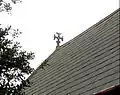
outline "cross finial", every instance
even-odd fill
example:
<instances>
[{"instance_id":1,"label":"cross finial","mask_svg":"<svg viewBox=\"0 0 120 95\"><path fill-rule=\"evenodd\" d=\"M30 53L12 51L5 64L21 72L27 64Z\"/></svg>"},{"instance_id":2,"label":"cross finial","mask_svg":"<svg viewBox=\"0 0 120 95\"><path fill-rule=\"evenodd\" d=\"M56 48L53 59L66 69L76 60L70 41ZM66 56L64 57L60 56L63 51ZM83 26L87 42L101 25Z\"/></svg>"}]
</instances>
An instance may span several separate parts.
<instances>
[{"instance_id":1,"label":"cross finial","mask_svg":"<svg viewBox=\"0 0 120 95\"><path fill-rule=\"evenodd\" d=\"M57 39L56 44L57 42L57 46L56 47L60 46L60 40L63 41L63 37L64 36L60 37L61 33L56 32L57 36L54 34L54 40Z\"/></svg>"}]
</instances>

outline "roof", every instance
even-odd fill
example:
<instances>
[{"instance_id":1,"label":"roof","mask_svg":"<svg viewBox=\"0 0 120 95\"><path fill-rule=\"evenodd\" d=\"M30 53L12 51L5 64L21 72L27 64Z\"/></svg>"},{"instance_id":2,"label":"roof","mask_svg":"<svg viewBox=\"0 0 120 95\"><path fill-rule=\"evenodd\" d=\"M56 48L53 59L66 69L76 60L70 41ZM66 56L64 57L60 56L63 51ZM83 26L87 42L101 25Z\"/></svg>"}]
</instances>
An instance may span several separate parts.
<instances>
[{"instance_id":1,"label":"roof","mask_svg":"<svg viewBox=\"0 0 120 95\"><path fill-rule=\"evenodd\" d=\"M114 86L104 90L94 95L120 95L120 85L116 85L118 86Z\"/></svg>"},{"instance_id":2,"label":"roof","mask_svg":"<svg viewBox=\"0 0 120 95\"><path fill-rule=\"evenodd\" d=\"M119 62L119 41L120 43L119 38L120 37L119 32L119 24L120 26L119 19L119 15L120 9L119 9L114 12L105 18L89 28L85 31L71 40L66 43L55 50L46 60L47 64L49 64L49 66L45 67L45 71L39 67L36 70L29 78L29 79L32 83L31 87L26 88L25 91L26 95L91 95L104 89L112 86L115 85L119 84L119 67L120 69Z\"/></svg>"}]
</instances>

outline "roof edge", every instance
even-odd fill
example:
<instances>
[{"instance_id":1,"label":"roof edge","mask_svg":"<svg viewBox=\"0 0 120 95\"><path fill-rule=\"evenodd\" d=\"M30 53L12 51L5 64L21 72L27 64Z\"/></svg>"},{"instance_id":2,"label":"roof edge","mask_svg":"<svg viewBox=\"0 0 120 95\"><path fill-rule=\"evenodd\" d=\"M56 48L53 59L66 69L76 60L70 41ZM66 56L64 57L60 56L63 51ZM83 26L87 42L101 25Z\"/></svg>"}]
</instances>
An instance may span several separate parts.
<instances>
[{"instance_id":1,"label":"roof edge","mask_svg":"<svg viewBox=\"0 0 120 95\"><path fill-rule=\"evenodd\" d=\"M93 26L96 26L103 22L112 16L116 13L120 11L120 8L119 8L104 18L106 17L99 21L95 24ZM90 29L88 28L88 29ZM92 27L92 26L91 26Z\"/></svg>"},{"instance_id":2,"label":"roof edge","mask_svg":"<svg viewBox=\"0 0 120 95\"><path fill-rule=\"evenodd\" d=\"M97 26L112 16L116 13L120 11L120 8L119 8L107 16L105 17L101 20L91 26L78 35L64 44L59 47L65 47L68 43L69 45L71 40L72 42L72 40L77 38L79 35L79 37L86 34L91 27L96 27ZM120 14L119 13L119 15L120 15Z\"/></svg>"},{"instance_id":3,"label":"roof edge","mask_svg":"<svg viewBox=\"0 0 120 95\"><path fill-rule=\"evenodd\" d=\"M99 92L92 94L95 95L102 95L110 91L114 90L118 88L120 89L120 85L118 84L119 85L114 85L108 88L104 89Z\"/></svg>"},{"instance_id":4,"label":"roof edge","mask_svg":"<svg viewBox=\"0 0 120 95\"><path fill-rule=\"evenodd\" d=\"M90 27L83 32L78 35L64 44L59 47L59 49L55 49L51 55L49 56L47 56L49 57L45 59L40 65L40 67L39 65L35 71L33 71L33 73L26 79L30 79L38 70L38 69L42 69L41 66L41 65L44 61L49 60L50 57L57 51L63 47L64 47L70 43L70 41L71 41L77 37L79 36L79 37L87 33L88 31L86 30L88 30L92 27L96 26L103 22L112 16L116 13L120 11L120 8L119 8L112 13L107 16L101 20L99 21L95 24Z\"/></svg>"},{"instance_id":5,"label":"roof edge","mask_svg":"<svg viewBox=\"0 0 120 95\"><path fill-rule=\"evenodd\" d=\"M42 62L41 63L37 68L37 69L34 70L32 74L31 72L31 75L26 79L30 79L39 69L42 69L41 66L41 64L48 61L49 59L58 49L56 49L52 52L54 53L52 53ZM43 69L43 70L44 70L45 69Z\"/></svg>"}]
</instances>

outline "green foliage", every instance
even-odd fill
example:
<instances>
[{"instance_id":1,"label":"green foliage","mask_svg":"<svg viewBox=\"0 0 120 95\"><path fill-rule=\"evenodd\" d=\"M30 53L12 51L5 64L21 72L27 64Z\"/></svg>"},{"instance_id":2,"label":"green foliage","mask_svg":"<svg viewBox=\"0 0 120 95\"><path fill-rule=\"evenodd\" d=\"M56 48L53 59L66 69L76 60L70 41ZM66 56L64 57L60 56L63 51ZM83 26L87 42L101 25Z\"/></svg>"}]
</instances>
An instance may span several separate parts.
<instances>
[{"instance_id":1,"label":"green foliage","mask_svg":"<svg viewBox=\"0 0 120 95\"><path fill-rule=\"evenodd\" d=\"M25 74L27 74L27 75L31 73L32 73L33 70L34 69L29 66L30 62L28 61L34 59L34 53L30 52L29 53L24 50L22 50L20 45L19 44L21 43L16 42L15 39L20 34L19 30L13 30L10 25L9 27L5 28L6 29L0 28L0 88L3 88L7 94L7 95L11 95L10 93L12 93L12 95L18 95L22 95L20 91L25 87L29 86L30 83L29 80L25 80ZM9 38L11 37L12 39Z\"/></svg>"}]
</instances>

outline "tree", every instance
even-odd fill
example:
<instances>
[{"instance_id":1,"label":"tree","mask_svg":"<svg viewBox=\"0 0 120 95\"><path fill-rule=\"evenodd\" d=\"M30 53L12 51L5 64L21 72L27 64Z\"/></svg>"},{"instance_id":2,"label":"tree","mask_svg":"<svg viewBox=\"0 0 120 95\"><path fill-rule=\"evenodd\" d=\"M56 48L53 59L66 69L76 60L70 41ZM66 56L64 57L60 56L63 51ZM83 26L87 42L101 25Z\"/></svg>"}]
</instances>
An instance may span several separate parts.
<instances>
[{"instance_id":1,"label":"tree","mask_svg":"<svg viewBox=\"0 0 120 95\"><path fill-rule=\"evenodd\" d=\"M5 0L0 0L0 12L4 11L9 12L12 10L11 4L16 4L22 2L21 0L9 0L9 2L8 2Z\"/></svg>"},{"instance_id":2,"label":"tree","mask_svg":"<svg viewBox=\"0 0 120 95\"><path fill-rule=\"evenodd\" d=\"M10 26L6 28L2 28L0 27L0 95L2 94L1 92L6 93L8 95L23 95L22 89L24 89L26 87L30 87L31 82L29 82L28 78L26 81L25 76L26 73L28 75L32 73L34 69L29 66L30 62L28 61L34 59L34 53L25 51L26 50L21 50L21 47L19 42L15 42L15 38L18 37L19 34L21 34L18 29L16 30L11 28L11 26ZM21 0L7 0L10 2L8 2L4 0L0 0L0 12L2 12L4 11L8 13L12 10L11 4L15 4L21 2ZM47 64L48 60L47 58L40 66L43 70L45 66L49 66L49 64ZM9 37L12 37L12 39L9 39ZM0 25L1 27L1 23Z\"/></svg>"},{"instance_id":3,"label":"tree","mask_svg":"<svg viewBox=\"0 0 120 95\"><path fill-rule=\"evenodd\" d=\"M21 49L20 43L16 41L15 42L15 38L19 36L20 33L18 29L16 30L12 29L10 25L9 27L5 28L0 28L0 88L4 89L4 91L5 91L7 95L22 95L21 90L22 89L25 87L29 86L29 80L25 80L25 74L27 74L27 75L31 73L32 73L33 69L34 68L31 68L29 64L31 63L28 61L34 59L34 53L30 52L29 53L26 51Z\"/></svg>"},{"instance_id":4,"label":"tree","mask_svg":"<svg viewBox=\"0 0 120 95\"><path fill-rule=\"evenodd\" d=\"M6 93L8 95L22 95L24 94L20 91L25 87L31 86L29 80L25 80L24 74L29 74L34 70L28 65L30 64L28 60L30 60L34 58L34 53L31 52L29 53L25 51L20 51L21 47L18 42L14 42L14 40L19 34L18 30L12 29L11 26L8 27L4 29L0 27L0 95L3 93ZM9 1L4 0L0 0L0 12L2 12L4 11L10 14L12 9L11 4L16 4L21 2L21 0L7 0ZM11 34L13 39L11 40L10 40L6 37L9 35ZM10 33L10 31L14 31L14 33ZM19 81L19 85L18 83Z\"/></svg>"}]
</instances>

